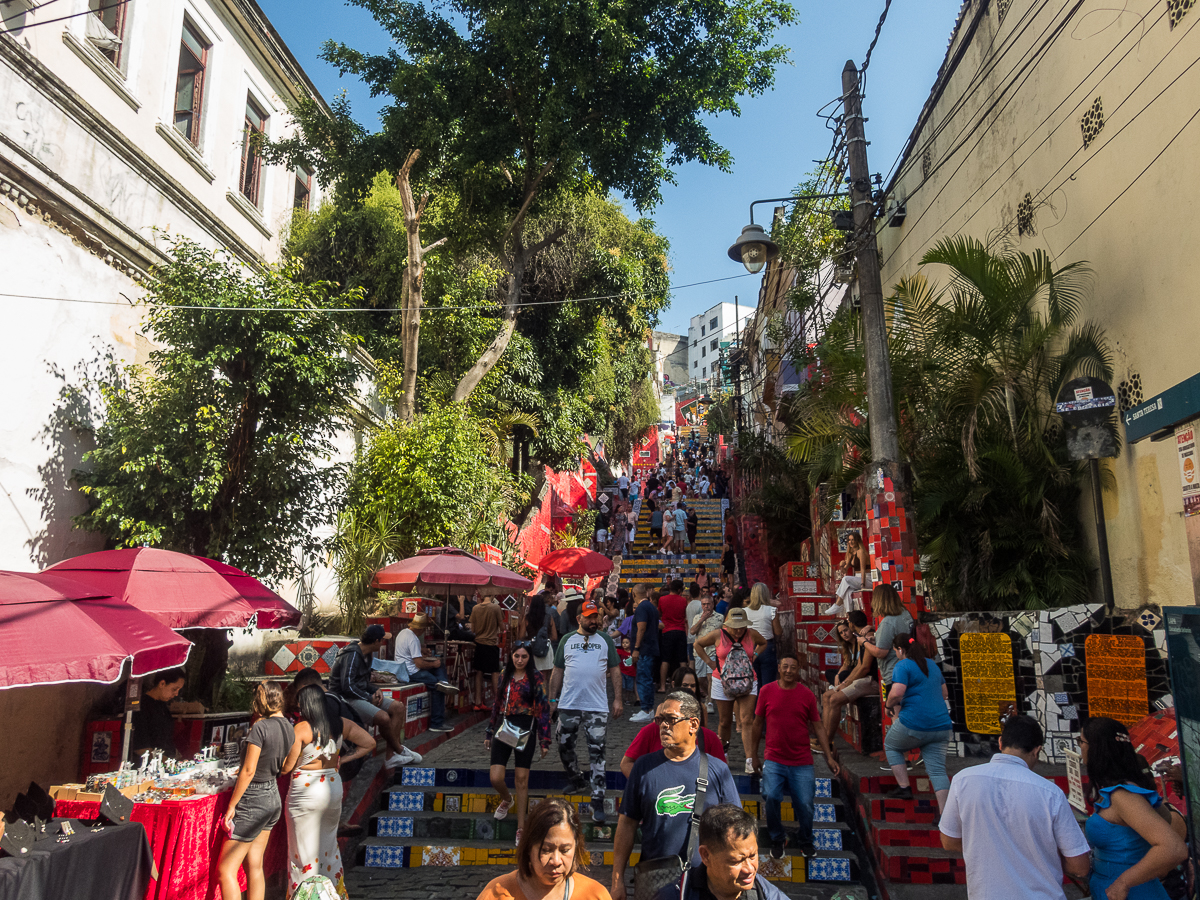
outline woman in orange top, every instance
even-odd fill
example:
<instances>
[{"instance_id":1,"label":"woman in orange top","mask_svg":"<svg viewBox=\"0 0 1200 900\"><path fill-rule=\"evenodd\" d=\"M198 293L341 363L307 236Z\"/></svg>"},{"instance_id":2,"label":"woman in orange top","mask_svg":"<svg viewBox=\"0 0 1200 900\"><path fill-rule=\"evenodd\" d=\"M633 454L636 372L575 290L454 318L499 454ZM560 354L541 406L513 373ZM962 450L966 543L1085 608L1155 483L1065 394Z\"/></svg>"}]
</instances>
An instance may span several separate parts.
<instances>
[{"instance_id":1,"label":"woman in orange top","mask_svg":"<svg viewBox=\"0 0 1200 900\"><path fill-rule=\"evenodd\" d=\"M477 897L481 900L611 900L609 892L602 884L577 872L582 868L581 858L586 850L576 808L561 798L551 797L543 800L531 810L517 852L517 870L493 879Z\"/></svg>"}]
</instances>

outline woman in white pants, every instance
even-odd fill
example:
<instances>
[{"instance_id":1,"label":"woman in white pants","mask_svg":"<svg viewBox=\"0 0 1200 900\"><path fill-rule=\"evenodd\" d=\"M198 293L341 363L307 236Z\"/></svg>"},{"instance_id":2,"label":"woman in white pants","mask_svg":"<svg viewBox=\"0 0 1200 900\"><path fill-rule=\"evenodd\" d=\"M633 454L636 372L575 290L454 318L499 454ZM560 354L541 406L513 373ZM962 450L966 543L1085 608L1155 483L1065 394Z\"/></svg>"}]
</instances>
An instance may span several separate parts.
<instances>
[{"instance_id":1,"label":"woman in white pants","mask_svg":"<svg viewBox=\"0 0 1200 900\"><path fill-rule=\"evenodd\" d=\"M323 688L314 684L297 691L295 702L302 719L295 727L295 742L300 745L295 767L290 773L290 785L285 808L289 854L289 883L287 895L290 899L304 880L315 875L325 876L334 884L340 897L347 898L337 834L343 796L343 785L338 770L340 764L368 755L374 750L375 742L368 732L348 719L330 717ZM355 745L355 751L345 756L339 756L343 741L347 736Z\"/></svg>"},{"instance_id":2,"label":"woman in white pants","mask_svg":"<svg viewBox=\"0 0 1200 900\"><path fill-rule=\"evenodd\" d=\"M856 530L847 535L847 551L843 568L843 575L836 590L837 601L824 611L825 615L843 615L852 608L854 608L851 595L863 589L865 574L870 568L869 558L862 541L861 537Z\"/></svg>"}]
</instances>

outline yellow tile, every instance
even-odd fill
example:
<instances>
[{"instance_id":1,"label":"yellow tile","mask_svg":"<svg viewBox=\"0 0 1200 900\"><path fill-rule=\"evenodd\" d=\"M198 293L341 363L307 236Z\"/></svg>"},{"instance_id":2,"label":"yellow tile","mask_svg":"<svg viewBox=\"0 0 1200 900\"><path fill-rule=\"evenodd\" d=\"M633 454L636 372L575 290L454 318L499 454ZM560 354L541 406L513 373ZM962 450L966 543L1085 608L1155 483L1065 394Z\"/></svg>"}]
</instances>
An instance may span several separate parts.
<instances>
[{"instance_id":1,"label":"yellow tile","mask_svg":"<svg viewBox=\"0 0 1200 900\"><path fill-rule=\"evenodd\" d=\"M421 866L425 847L417 847L415 846L410 848L410 860L409 867L412 868Z\"/></svg>"}]
</instances>

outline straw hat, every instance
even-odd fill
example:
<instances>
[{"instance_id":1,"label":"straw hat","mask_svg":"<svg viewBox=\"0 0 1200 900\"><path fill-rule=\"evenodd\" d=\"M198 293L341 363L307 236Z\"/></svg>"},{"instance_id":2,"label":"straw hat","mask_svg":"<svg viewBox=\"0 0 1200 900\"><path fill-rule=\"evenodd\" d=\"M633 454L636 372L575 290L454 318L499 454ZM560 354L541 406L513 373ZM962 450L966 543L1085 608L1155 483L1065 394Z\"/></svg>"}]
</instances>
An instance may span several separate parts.
<instances>
[{"instance_id":1,"label":"straw hat","mask_svg":"<svg viewBox=\"0 0 1200 900\"><path fill-rule=\"evenodd\" d=\"M724 624L734 629L743 628L748 628L751 624L747 614L743 608L738 607L732 609L727 613Z\"/></svg>"}]
</instances>

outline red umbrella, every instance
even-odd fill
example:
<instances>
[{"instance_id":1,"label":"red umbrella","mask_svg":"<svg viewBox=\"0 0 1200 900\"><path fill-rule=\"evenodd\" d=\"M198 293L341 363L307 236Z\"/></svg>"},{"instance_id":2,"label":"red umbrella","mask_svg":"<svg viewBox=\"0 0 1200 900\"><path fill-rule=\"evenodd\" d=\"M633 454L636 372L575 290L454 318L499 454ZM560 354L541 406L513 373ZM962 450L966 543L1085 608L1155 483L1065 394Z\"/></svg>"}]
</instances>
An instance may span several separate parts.
<instances>
[{"instance_id":1,"label":"red umbrella","mask_svg":"<svg viewBox=\"0 0 1200 900\"><path fill-rule=\"evenodd\" d=\"M378 590L416 591L424 587L441 588L448 593L473 590L477 588L493 588L499 591L527 591L532 585L532 581L495 564L488 563L479 557L459 548L441 547L421 550L417 555L390 565L378 571L373 578L372 587Z\"/></svg>"},{"instance_id":2,"label":"red umbrella","mask_svg":"<svg viewBox=\"0 0 1200 900\"><path fill-rule=\"evenodd\" d=\"M0 629L5 649L0 656L0 688L69 682L91 682L112 683L120 680L125 660L131 660L131 676L138 677L184 664L192 644L141 610L67 578L54 575L0 571Z\"/></svg>"},{"instance_id":3,"label":"red umbrella","mask_svg":"<svg viewBox=\"0 0 1200 900\"><path fill-rule=\"evenodd\" d=\"M580 577L584 576L597 577L609 574L613 566L612 560L602 554L583 548L564 548L552 552L543 557L539 565L541 571L562 575Z\"/></svg>"},{"instance_id":4,"label":"red umbrella","mask_svg":"<svg viewBox=\"0 0 1200 900\"><path fill-rule=\"evenodd\" d=\"M172 629L245 627L257 622L259 628L277 628L297 624L300 619L300 612L245 572L214 560L171 551L144 547L91 553L60 562L45 571L71 579L119 599L149 614Z\"/></svg>"}]
</instances>

